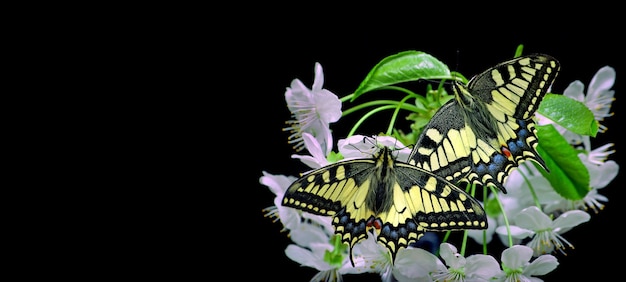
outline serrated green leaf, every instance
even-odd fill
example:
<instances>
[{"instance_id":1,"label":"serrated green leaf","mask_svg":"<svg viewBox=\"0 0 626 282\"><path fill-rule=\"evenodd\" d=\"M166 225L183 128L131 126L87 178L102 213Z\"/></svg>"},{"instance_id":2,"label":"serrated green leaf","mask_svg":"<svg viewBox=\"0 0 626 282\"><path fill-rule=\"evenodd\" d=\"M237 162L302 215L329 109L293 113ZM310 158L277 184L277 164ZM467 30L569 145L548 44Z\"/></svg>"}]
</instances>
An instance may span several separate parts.
<instances>
[{"instance_id":1,"label":"serrated green leaf","mask_svg":"<svg viewBox=\"0 0 626 282\"><path fill-rule=\"evenodd\" d=\"M540 114L550 119L561 126L577 134L595 137L598 130L598 125L594 118L594 114L581 102L563 95L552 94L548 93L544 98L540 104L538 111Z\"/></svg>"},{"instance_id":2,"label":"serrated green leaf","mask_svg":"<svg viewBox=\"0 0 626 282\"><path fill-rule=\"evenodd\" d=\"M573 148L551 124L541 126L536 126L539 143L538 142L537 151L544 161L550 172L548 173L541 169L539 170L548 181L556 192L565 198L571 200L581 200L590 190L590 176L587 169L577 155L577 151Z\"/></svg>"},{"instance_id":3,"label":"serrated green leaf","mask_svg":"<svg viewBox=\"0 0 626 282\"><path fill-rule=\"evenodd\" d=\"M368 74L354 93L352 101L362 94L382 87L410 81L415 81L421 79L439 79L450 78L450 71L446 65L434 57L424 52L411 50L402 52L387 57L380 61Z\"/></svg>"}]
</instances>

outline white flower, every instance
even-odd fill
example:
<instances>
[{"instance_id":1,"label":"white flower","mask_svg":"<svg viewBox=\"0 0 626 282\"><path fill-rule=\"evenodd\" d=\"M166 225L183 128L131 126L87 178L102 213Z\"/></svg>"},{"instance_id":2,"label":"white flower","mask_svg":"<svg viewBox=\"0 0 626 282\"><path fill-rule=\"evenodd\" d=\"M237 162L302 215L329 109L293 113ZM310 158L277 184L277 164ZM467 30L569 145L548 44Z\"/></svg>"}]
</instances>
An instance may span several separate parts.
<instances>
[{"instance_id":1,"label":"white flower","mask_svg":"<svg viewBox=\"0 0 626 282\"><path fill-rule=\"evenodd\" d=\"M377 240L375 232L368 232L367 238L354 246L352 256L353 254L354 267L350 269L345 269L343 273L351 273L349 274L370 272L375 273L380 273L382 281L392 281L392 274L391 274L393 263L391 260L391 256L387 248L381 244L377 242Z\"/></svg>"},{"instance_id":2,"label":"white flower","mask_svg":"<svg viewBox=\"0 0 626 282\"><path fill-rule=\"evenodd\" d=\"M395 279L400 282L410 281L413 282L427 282L434 281L431 275L431 273L441 270L445 270L446 269L445 265L441 262L437 256L425 250L418 248L409 247L398 251L392 272Z\"/></svg>"},{"instance_id":3,"label":"white flower","mask_svg":"<svg viewBox=\"0 0 626 282\"><path fill-rule=\"evenodd\" d=\"M329 124L338 121L341 116L341 102L335 94L328 90L323 89L324 77L322 67L319 63L315 63L315 77L313 85L311 89L307 88L299 79L294 79L285 92L285 97L287 105L293 116L294 120L288 121L289 127L284 129L291 132L290 143L294 144L294 148L297 152L303 149L302 133L306 132L313 135L321 146L324 155L328 155L331 151L333 147L332 138Z\"/></svg>"},{"instance_id":4,"label":"white flower","mask_svg":"<svg viewBox=\"0 0 626 282\"><path fill-rule=\"evenodd\" d=\"M518 245L514 245L503 251L501 257L502 265L504 270L497 278L497 280L488 280L491 281L507 281L505 282L521 281L538 282L543 280L533 276L540 276L546 274L557 268L558 264L557 258L549 254L538 257L533 261L529 262L533 255L533 250L529 247Z\"/></svg>"},{"instance_id":5,"label":"white flower","mask_svg":"<svg viewBox=\"0 0 626 282\"><path fill-rule=\"evenodd\" d=\"M300 224L301 220L300 212L295 209L284 207L282 205L282 200L287 189L297 178L292 176L278 175L273 175L263 171L263 175L260 179L260 183L267 186L276 196L274 200L274 205L264 209L266 217L272 218L274 222L280 220L284 227L282 231L285 231L296 228Z\"/></svg>"},{"instance_id":6,"label":"white flower","mask_svg":"<svg viewBox=\"0 0 626 282\"><path fill-rule=\"evenodd\" d=\"M346 248L343 244L339 244L337 250L335 245L331 244L328 237L323 230L319 230L317 225L303 224L303 226L308 225L307 227L299 230L294 230L291 234L297 236L301 239L298 245L292 244L285 249L285 254L292 260L304 266L310 267L320 271L309 281L342 281L341 270L352 268L349 260L346 254ZM331 254L340 255L340 262L335 263L329 262L327 256ZM338 240L338 238L333 238L333 240Z\"/></svg>"},{"instance_id":7,"label":"white flower","mask_svg":"<svg viewBox=\"0 0 626 282\"><path fill-rule=\"evenodd\" d=\"M514 219L515 225L510 225L511 236L519 239L523 239L527 237L533 237L526 245L532 248L535 256L552 252L555 248L564 254L565 244L571 248L573 247L561 234L580 224L590 220L590 215L584 211L576 210L567 211L553 220L534 205L522 210ZM507 235L507 230L505 226L499 226L495 231L502 235Z\"/></svg>"},{"instance_id":8,"label":"white flower","mask_svg":"<svg viewBox=\"0 0 626 282\"><path fill-rule=\"evenodd\" d=\"M411 151L412 150L395 138L391 136L374 136L372 137L360 135L354 135L347 138L338 140L338 150L344 158L344 160L359 158L371 158L382 146L392 148L397 160L397 161L406 162Z\"/></svg>"},{"instance_id":9,"label":"white flower","mask_svg":"<svg viewBox=\"0 0 626 282\"><path fill-rule=\"evenodd\" d=\"M437 281L489 281L490 278L500 273L500 268L498 262L492 256L478 254L469 256L467 259L457 252L456 247L448 243L441 243L439 253L442 259L445 261L448 268L437 271L431 275Z\"/></svg>"},{"instance_id":10,"label":"white flower","mask_svg":"<svg viewBox=\"0 0 626 282\"><path fill-rule=\"evenodd\" d=\"M271 206L264 209L265 216L271 218L275 222L280 220L284 228L280 231L297 230L303 222L313 223L331 233L333 229L330 217L315 215L292 208L282 206L282 201L285 193L288 188L297 178L292 176L278 175L273 175L263 171L263 175L260 179L260 183L267 186L276 196L274 199L274 206Z\"/></svg>"}]
</instances>

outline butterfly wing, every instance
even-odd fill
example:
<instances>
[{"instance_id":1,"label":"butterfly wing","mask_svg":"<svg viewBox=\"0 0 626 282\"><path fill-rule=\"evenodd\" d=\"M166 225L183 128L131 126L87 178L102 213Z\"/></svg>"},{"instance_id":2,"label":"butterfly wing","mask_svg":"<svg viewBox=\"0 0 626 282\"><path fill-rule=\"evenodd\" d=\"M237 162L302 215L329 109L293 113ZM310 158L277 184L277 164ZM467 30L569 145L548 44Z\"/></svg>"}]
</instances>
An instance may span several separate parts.
<instances>
[{"instance_id":1,"label":"butterfly wing","mask_svg":"<svg viewBox=\"0 0 626 282\"><path fill-rule=\"evenodd\" d=\"M390 209L379 214L377 218L381 220L377 240L386 246L391 252L394 259L397 251L420 239L426 231L444 231L468 229L483 229L487 228L486 214L478 201L464 191L439 176L405 163L395 162L395 180L392 192L393 198L393 204Z\"/></svg>"},{"instance_id":2,"label":"butterfly wing","mask_svg":"<svg viewBox=\"0 0 626 282\"><path fill-rule=\"evenodd\" d=\"M371 207L366 204L366 199L371 190L372 180L375 170L375 159L356 159L334 163L313 171L296 180L287 190L283 198L283 206L295 208L318 215L329 216L334 216L333 224L335 228L335 233L340 235L343 242L347 242L351 249L358 242L366 237L366 225L371 216L375 214Z\"/></svg>"},{"instance_id":3,"label":"butterfly wing","mask_svg":"<svg viewBox=\"0 0 626 282\"><path fill-rule=\"evenodd\" d=\"M410 163L423 168L445 178L455 184L462 181L483 185L493 185L505 193L504 184L509 174L525 160L534 160L547 170L544 162L536 151L537 142L535 124L531 118L557 75L559 68L559 62L547 55L535 54L514 59L497 65L474 77L467 86L455 83L453 89L456 97L442 107L433 117L418 139L410 156Z\"/></svg>"},{"instance_id":4,"label":"butterfly wing","mask_svg":"<svg viewBox=\"0 0 626 282\"><path fill-rule=\"evenodd\" d=\"M343 242L349 245L351 254L354 245L367 237L367 230L373 228L377 231L377 241L386 246L394 259L398 250L418 240L428 230L437 231L467 229L484 229L487 225L486 216L482 207L474 198L442 178L415 166L395 161L386 147L373 159L357 159L332 164L312 172L295 181L287 190L283 199L283 205L296 208L316 214L333 216L332 222L336 234L340 235Z\"/></svg>"},{"instance_id":5,"label":"butterfly wing","mask_svg":"<svg viewBox=\"0 0 626 282\"><path fill-rule=\"evenodd\" d=\"M440 176L453 183L456 183L467 176L472 169L472 164L470 158L472 151L476 149L477 138L472 130L466 123L458 104L455 100L450 100L439 109L433 116L419 137L409 157L409 163Z\"/></svg>"},{"instance_id":6,"label":"butterfly wing","mask_svg":"<svg viewBox=\"0 0 626 282\"><path fill-rule=\"evenodd\" d=\"M538 108L540 103L555 79L560 68L559 62L551 56L543 54L533 54L513 59L499 64L472 78L469 82L467 88L473 96L486 104L489 111L498 121L503 122L510 118L526 120L530 119Z\"/></svg>"}]
</instances>

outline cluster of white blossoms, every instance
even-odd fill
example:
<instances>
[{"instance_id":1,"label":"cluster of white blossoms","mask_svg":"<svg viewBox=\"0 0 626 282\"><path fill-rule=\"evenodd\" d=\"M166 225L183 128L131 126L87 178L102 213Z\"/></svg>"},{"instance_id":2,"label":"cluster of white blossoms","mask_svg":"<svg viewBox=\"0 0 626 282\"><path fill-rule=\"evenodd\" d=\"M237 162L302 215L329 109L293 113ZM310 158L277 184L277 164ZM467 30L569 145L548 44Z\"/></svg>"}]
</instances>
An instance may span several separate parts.
<instances>
[{"instance_id":1,"label":"cluster of white blossoms","mask_svg":"<svg viewBox=\"0 0 626 282\"><path fill-rule=\"evenodd\" d=\"M587 211L600 212L608 199L600 193L618 174L619 165L608 159L613 152L611 143L593 148L589 136L576 134L537 114L535 118L539 125L552 123L561 135L576 149L589 177L589 190L584 197L574 200L563 197L531 162L525 162L511 173L505 184L508 193L491 193L488 199L481 199L487 213L489 229L483 230L467 230L465 234L481 245L491 243L495 234L505 247L499 257L483 254L464 254L464 245L473 241L456 243L463 251L459 252L454 242L442 242L434 252L412 246L399 250L393 262L387 249L376 241L375 233L368 233L368 237L354 246L352 266L346 246L335 236L330 217L315 215L281 205L285 190L299 177L263 172L259 182L267 187L276 195L274 205L264 210L266 216L280 223L292 242L285 250L286 257L304 266L320 271L310 281L342 281L342 276L373 272L380 274L382 281L542 281L539 277L553 271L559 265L555 252L564 253L571 245L566 238L567 232L573 232L577 226L590 220L592 216ZM340 98L323 87L324 77L322 66L316 62L314 81L311 88L295 78L284 94L287 105L293 116L286 129L291 133L289 140L295 150L294 157L314 170L342 159L371 157L376 148L362 143L364 136L354 135L338 140L334 151L335 143L330 124L338 122L342 116L342 104L347 98ZM611 115L610 108L614 98L613 86L616 74L613 68L606 66L597 71L585 91L583 82L574 81L563 91L564 95L581 102L593 113L601 133L608 129L600 123ZM401 141L391 136L378 136L376 140L383 145L399 148L397 160L406 162L410 151Z\"/></svg>"}]
</instances>

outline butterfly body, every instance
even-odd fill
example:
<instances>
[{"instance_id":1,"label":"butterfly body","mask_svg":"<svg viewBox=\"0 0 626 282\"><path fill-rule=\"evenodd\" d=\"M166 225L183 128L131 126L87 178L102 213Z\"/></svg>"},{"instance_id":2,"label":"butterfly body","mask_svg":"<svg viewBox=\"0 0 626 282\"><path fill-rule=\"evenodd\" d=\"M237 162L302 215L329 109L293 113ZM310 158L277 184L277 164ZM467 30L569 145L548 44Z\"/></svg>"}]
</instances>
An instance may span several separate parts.
<instances>
[{"instance_id":1,"label":"butterfly body","mask_svg":"<svg viewBox=\"0 0 626 282\"><path fill-rule=\"evenodd\" d=\"M387 247L394 259L398 249L407 247L411 243L417 241L427 231L457 230L464 229L483 229L487 227L486 216L481 204L468 194L437 175L403 162L396 161L389 148L383 147L371 158L355 159L334 163L313 171L296 180L287 190L283 199L283 205L319 215L333 216L332 224L335 228L335 233L341 236L341 240L350 246L351 260L353 246L368 236L368 230L373 229L376 233L377 241Z\"/></svg>"},{"instance_id":2,"label":"butterfly body","mask_svg":"<svg viewBox=\"0 0 626 282\"><path fill-rule=\"evenodd\" d=\"M427 125L417 141L408 162L445 178L454 184L462 181L482 185L493 185L505 193L504 183L509 174L524 161L533 160L547 170L544 162L535 149L538 143L534 122L532 118L548 89L558 74L559 62L550 56L541 54L533 54L501 63L472 78L467 85L455 81L452 88L455 98L449 101L438 110Z\"/></svg>"}]
</instances>

